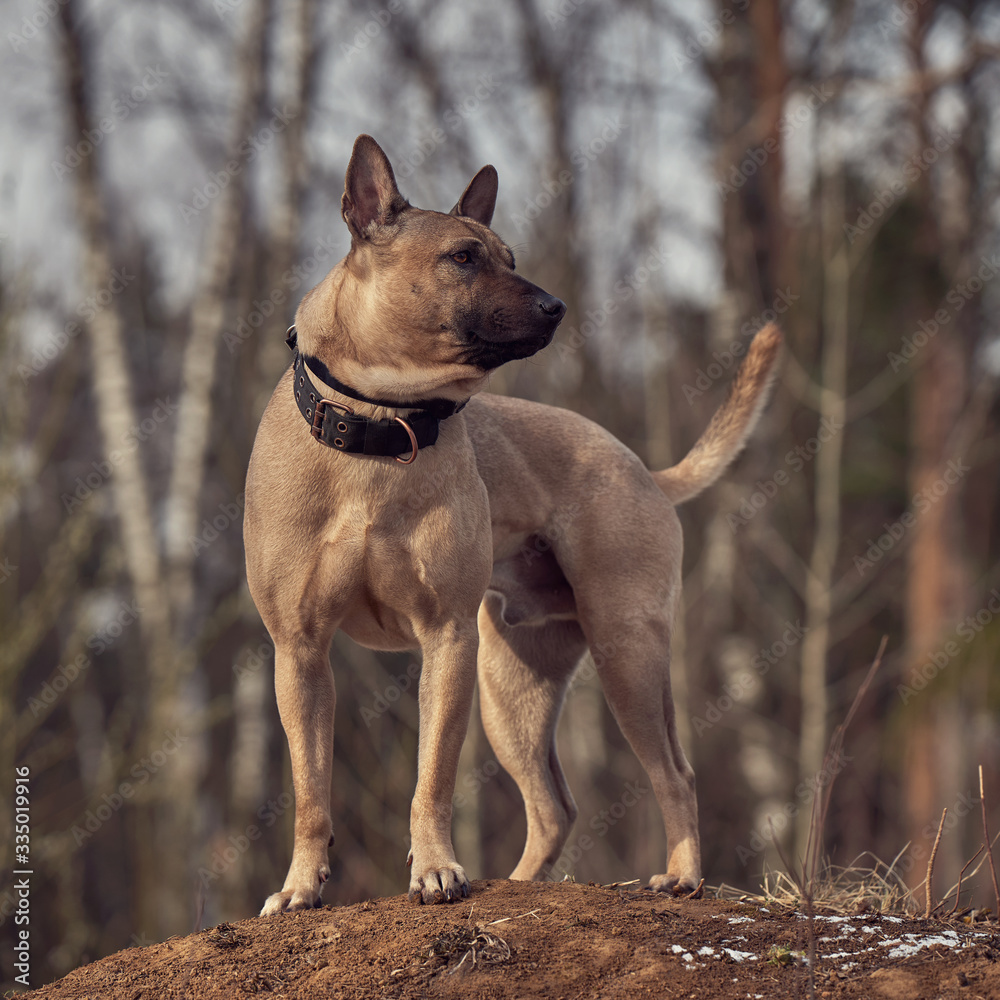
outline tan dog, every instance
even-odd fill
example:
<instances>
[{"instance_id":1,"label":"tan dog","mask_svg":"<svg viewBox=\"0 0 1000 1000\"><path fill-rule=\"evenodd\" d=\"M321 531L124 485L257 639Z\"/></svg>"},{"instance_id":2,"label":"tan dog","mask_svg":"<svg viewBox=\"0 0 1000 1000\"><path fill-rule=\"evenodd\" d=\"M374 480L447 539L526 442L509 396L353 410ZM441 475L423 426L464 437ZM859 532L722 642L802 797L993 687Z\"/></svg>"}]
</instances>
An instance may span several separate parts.
<instances>
[{"instance_id":1,"label":"tan dog","mask_svg":"<svg viewBox=\"0 0 1000 1000\"><path fill-rule=\"evenodd\" d=\"M360 136L348 167L341 210L352 235L352 250L302 302L295 316L300 354L279 384L262 419L247 476L245 534L249 588L274 642L277 702L290 750L296 801L294 854L284 887L265 902L263 915L318 905L332 839L330 800L335 692L328 652L336 629L376 650L420 649L418 778L411 809L410 898L434 903L468 895L469 884L451 842L452 797L478 669L483 723L498 758L522 791L527 813L527 841L513 879L542 879L560 855L577 812L558 760L554 735L564 696L577 664L590 647L612 712L649 775L669 837L667 872L651 877L650 888L680 894L693 890L701 879L694 774L677 739L669 677L671 626L679 600L682 536L674 507L711 485L741 448L763 407L781 340L774 326L758 333L723 405L685 460L652 475L628 449L595 424L566 410L479 393L492 369L545 347L566 310L563 303L515 274L512 252L490 228L498 182L492 166L481 169L449 215L411 208L398 192L390 164L373 138Z\"/></svg>"}]
</instances>

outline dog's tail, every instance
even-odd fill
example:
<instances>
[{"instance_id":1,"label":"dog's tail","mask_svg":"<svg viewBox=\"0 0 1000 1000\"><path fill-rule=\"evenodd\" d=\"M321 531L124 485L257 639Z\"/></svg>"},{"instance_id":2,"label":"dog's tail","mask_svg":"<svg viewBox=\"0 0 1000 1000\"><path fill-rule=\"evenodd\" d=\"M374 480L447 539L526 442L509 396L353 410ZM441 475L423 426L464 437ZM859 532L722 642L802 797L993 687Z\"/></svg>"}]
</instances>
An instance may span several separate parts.
<instances>
[{"instance_id":1,"label":"dog's tail","mask_svg":"<svg viewBox=\"0 0 1000 1000\"><path fill-rule=\"evenodd\" d=\"M705 431L687 455L677 465L653 474L656 483L671 502L677 505L692 499L715 482L740 451L754 428L766 402L775 373L782 337L777 325L768 324L755 335L745 359L734 377L727 399L714 415Z\"/></svg>"}]
</instances>

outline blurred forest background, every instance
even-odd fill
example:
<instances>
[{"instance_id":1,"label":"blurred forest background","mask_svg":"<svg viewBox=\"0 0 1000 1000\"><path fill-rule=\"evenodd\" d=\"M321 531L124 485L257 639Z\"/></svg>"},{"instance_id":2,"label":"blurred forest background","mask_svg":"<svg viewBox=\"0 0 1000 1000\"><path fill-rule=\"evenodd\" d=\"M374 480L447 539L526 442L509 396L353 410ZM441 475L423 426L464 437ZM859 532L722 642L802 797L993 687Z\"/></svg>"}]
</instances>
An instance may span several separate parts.
<instances>
[{"instance_id":1,"label":"blurred forest background","mask_svg":"<svg viewBox=\"0 0 1000 1000\"><path fill-rule=\"evenodd\" d=\"M338 206L352 140L364 130L382 142L412 203L447 211L480 165L494 162L502 182L495 228L518 250L519 270L570 305L552 347L496 374L494 389L575 409L602 423L657 468L679 459L708 423L754 330L776 318L788 341L781 380L758 434L725 481L683 510L685 607L674 642L674 679L684 740L697 773L706 876L752 889L777 861L768 822L798 854L830 730L842 719L884 633L890 637L884 664L848 735L826 833L826 851L840 865L870 851L917 885L943 808L949 808L934 887L941 896L982 842L977 765L983 764L992 831L1000 829L1000 407L1000 2L912 0L519 0L480 6L441 0L16 1L3 8L0 126L0 763L0 926L10 941L14 765L31 768L33 983L123 947L254 914L283 880L291 852L292 804L287 749L274 704L271 644L246 592L241 531L243 482L258 418L289 356L282 339L299 299L349 248ZM403 891L416 747L413 658L374 654L338 637L331 654L338 688L330 904ZM664 835L644 775L607 712L594 669L582 668L559 730L565 766L581 812L562 867L581 881L644 878L663 869ZM496 763L476 717L466 743L455 803L455 847L472 877L508 875L522 849L525 824L518 790ZM985 871L969 886L980 906L993 904ZM3 979L13 977L11 949L3 947Z\"/></svg>"}]
</instances>

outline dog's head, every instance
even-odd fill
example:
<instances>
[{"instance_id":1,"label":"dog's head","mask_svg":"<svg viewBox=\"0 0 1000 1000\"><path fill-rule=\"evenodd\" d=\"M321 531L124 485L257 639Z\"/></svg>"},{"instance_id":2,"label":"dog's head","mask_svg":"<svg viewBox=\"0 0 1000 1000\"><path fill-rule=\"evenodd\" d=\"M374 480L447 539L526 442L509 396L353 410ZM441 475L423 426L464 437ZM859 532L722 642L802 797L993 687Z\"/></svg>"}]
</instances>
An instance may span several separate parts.
<instances>
[{"instance_id":1,"label":"dog's head","mask_svg":"<svg viewBox=\"0 0 1000 1000\"><path fill-rule=\"evenodd\" d=\"M480 388L489 372L510 360L529 357L548 344L565 313L565 304L517 274L512 250L489 228L497 196L497 172L489 165L478 172L449 214L415 209L399 193L391 166L381 147L368 135L357 138L346 176L341 212L352 234L351 252L303 302L296 319L301 339L345 381L363 376L366 385L392 398L413 398L413 391L458 397ZM353 371L342 376L338 370L341 358Z\"/></svg>"}]
</instances>

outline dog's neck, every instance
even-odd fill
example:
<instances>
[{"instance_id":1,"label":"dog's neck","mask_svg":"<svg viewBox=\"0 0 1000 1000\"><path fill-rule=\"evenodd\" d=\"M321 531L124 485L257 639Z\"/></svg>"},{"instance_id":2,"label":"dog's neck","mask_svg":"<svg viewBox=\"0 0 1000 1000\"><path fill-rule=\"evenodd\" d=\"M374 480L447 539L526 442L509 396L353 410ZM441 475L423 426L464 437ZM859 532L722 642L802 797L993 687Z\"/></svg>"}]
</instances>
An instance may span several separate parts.
<instances>
[{"instance_id":1,"label":"dog's neck","mask_svg":"<svg viewBox=\"0 0 1000 1000\"><path fill-rule=\"evenodd\" d=\"M354 382L348 383L329 369L323 360L305 350L299 345L296 327L291 326L286 341L290 349L302 355L309 373L310 379L323 397L346 405L350 411L375 419L386 419L421 411L428 412L443 420L463 408L471 394L452 399L447 396L426 397L417 393L412 385L402 386L392 381L386 386L377 382L373 389L370 378L364 388L359 388Z\"/></svg>"}]
</instances>

